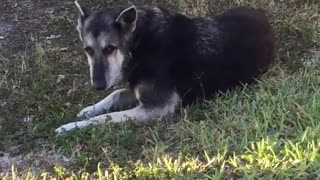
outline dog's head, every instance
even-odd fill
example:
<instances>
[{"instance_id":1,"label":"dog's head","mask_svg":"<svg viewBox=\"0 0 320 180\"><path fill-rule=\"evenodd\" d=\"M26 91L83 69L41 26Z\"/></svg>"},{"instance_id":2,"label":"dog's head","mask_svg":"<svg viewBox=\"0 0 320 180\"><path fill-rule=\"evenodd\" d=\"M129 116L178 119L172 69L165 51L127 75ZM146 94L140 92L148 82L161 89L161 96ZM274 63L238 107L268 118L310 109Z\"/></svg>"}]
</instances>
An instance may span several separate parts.
<instances>
[{"instance_id":1,"label":"dog's head","mask_svg":"<svg viewBox=\"0 0 320 180\"><path fill-rule=\"evenodd\" d=\"M129 50L129 41L136 27L137 17L137 9L133 6L124 9L108 8L97 11L91 11L81 8L77 1L74 1L80 14L78 21L77 30L84 47L84 50L87 56L90 72L91 83L96 90L103 90L119 83L122 79L122 65L130 53Z\"/></svg>"}]
</instances>

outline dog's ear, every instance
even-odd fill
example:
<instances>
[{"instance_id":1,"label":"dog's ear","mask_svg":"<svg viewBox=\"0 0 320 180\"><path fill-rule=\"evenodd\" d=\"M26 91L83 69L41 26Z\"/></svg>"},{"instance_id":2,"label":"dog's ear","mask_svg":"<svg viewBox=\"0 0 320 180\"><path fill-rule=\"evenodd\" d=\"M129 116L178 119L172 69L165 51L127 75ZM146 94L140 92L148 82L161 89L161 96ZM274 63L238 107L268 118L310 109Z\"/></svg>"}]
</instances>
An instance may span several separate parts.
<instances>
[{"instance_id":1,"label":"dog's ear","mask_svg":"<svg viewBox=\"0 0 320 180\"><path fill-rule=\"evenodd\" d=\"M80 5L78 1L79 0L75 0L75 2L74 2L80 14L80 17L84 17L85 15L85 11Z\"/></svg>"},{"instance_id":2,"label":"dog's ear","mask_svg":"<svg viewBox=\"0 0 320 180\"><path fill-rule=\"evenodd\" d=\"M89 11L86 9L81 7L79 3L78 4L78 0L75 0L75 4L79 12L79 15L77 29L80 34L84 21L85 21L85 20L89 15Z\"/></svg>"},{"instance_id":3,"label":"dog's ear","mask_svg":"<svg viewBox=\"0 0 320 180\"><path fill-rule=\"evenodd\" d=\"M138 19L138 14L137 10L135 6L130 6L122 11L115 20L118 23L125 29L130 31L134 31L136 27L137 17Z\"/></svg>"},{"instance_id":4,"label":"dog's ear","mask_svg":"<svg viewBox=\"0 0 320 180\"><path fill-rule=\"evenodd\" d=\"M89 10L82 8L78 2L78 0L75 0L75 4L79 12L78 23L76 28L79 34L79 37L81 41L83 40L82 37L82 33L83 25L86 19L89 15L90 14Z\"/></svg>"}]
</instances>

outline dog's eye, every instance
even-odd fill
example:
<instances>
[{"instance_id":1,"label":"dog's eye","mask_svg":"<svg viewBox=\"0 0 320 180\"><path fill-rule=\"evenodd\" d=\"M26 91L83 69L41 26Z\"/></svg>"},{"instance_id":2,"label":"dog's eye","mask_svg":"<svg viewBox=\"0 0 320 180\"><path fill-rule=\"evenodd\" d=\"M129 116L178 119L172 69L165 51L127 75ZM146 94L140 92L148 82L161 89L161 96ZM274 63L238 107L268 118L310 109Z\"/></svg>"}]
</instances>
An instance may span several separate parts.
<instances>
[{"instance_id":1,"label":"dog's eye","mask_svg":"<svg viewBox=\"0 0 320 180\"><path fill-rule=\"evenodd\" d=\"M108 46L103 49L103 53L104 55L108 55L114 52L117 48L114 46L110 45Z\"/></svg>"},{"instance_id":2,"label":"dog's eye","mask_svg":"<svg viewBox=\"0 0 320 180\"><path fill-rule=\"evenodd\" d=\"M94 54L94 50L90 47L85 47L84 49L88 54L92 56Z\"/></svg>"}]
</instances>

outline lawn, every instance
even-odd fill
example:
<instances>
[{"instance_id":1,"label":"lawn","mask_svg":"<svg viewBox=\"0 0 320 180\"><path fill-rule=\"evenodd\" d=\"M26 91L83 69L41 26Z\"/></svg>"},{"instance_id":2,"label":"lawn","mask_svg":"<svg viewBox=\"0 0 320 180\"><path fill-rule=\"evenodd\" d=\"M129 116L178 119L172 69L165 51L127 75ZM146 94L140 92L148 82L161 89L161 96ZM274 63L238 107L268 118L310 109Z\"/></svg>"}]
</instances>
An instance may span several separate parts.
<instances>
[{"instance_id":1,"label":"lawn","mask_svg":"<svg viewBox=\"0 0 320 180\"><path fill-rule=\"evenodd\" d=\"M178 110L175 117L171 121L163 122L154 122L140 127L130 122L122 124L111 124L79 130L59 136L54 133L54 129L72 120L81 109L103 98L107 94L93 90L89 83L87 64L75 27L77 12L72 2L57 0L43 5L58 7L46 20L37 31L27 35L28 45L19 55L13 56L14 51L0 51L0 164L0 179L53 179L89 179L93 178L106 179L259 179L320 179L320 18L320 2L316 0L294 0L290 1L272 0L170 0L148 1L136 0L131 2L138 5L145 4L160 5L180 12L190 16L205 16L217 14L234 6L247 5L263 8L270 18L277 38L276 60L268 72L253 85L244 85L219 96L215 96L203 103ZM111 1L94 0L89 1L81 0L83 6L98 8L105 5L132 4L125 0ZM48 40L51 34L60 34L60 38Z\"/></svg>"}]
</instances>

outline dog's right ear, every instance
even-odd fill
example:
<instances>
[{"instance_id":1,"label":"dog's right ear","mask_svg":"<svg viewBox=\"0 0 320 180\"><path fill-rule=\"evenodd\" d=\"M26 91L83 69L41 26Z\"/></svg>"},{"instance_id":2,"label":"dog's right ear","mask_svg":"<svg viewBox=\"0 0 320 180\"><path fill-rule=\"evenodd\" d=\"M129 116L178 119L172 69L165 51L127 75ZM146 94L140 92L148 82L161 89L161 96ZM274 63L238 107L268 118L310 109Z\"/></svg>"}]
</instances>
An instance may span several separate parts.
<instances>
[{"instance_id":1,"label":"dog's right ear","mask_svg":"<svg viewBox=\"0 0 320 180\"><path fill-rule=\"evenodd\" d=\"M136 27L137 17L138 19L138 13L136 7L133 5L123 10L118 16L115 20L118 23L124 28L127 30L132 31L134 31Z\"/></svg>"},{"instance_id":2,"label":"dog's right ear","mask_svg":"<svg viewBox=\"0 0 320 180\"><path fill-rule=\"evenodd\" d=\"M78 0L75 0L75 4L79 12L79 16L78 21L77 30L80 34L82 29L85 19L89 16L89 11L86 9L82 8L78 2Z\"/></svg>"}]
</instances>

